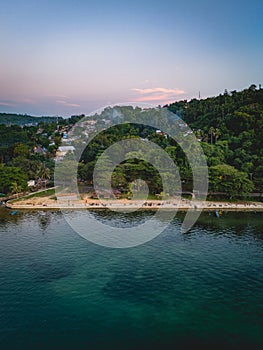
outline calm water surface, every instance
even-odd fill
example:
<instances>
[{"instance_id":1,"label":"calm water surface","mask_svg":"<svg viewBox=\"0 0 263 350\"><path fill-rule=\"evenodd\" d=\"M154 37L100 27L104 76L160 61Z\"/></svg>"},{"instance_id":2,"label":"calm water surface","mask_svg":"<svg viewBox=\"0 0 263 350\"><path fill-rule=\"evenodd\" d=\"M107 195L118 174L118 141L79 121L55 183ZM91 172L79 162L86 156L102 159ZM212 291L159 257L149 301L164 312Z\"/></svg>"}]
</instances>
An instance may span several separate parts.
<instances>
[{"instance_id":1,"label":"calm water surface","mask_svg":"<svg viewBox=\"0 0 263 350\"><path fill-rule=\"evenodd\" d=\"M78 236L67 223L60 212L20 212L13 217L8 210L0 209L0 349L34 350L39 349L217 349L263 349L263 213L226 213L219 219L213 214L203 213L192 230L186 234L181 234L180 230L183 214L179 214L168 228L154 240L138 247L123 250L106 248L95 245ZM107 212L93 212L97 217L107 222L138 223L146 219L150 212L142 212L130 215L111 214Z\"/></svg>"}]
</instances>

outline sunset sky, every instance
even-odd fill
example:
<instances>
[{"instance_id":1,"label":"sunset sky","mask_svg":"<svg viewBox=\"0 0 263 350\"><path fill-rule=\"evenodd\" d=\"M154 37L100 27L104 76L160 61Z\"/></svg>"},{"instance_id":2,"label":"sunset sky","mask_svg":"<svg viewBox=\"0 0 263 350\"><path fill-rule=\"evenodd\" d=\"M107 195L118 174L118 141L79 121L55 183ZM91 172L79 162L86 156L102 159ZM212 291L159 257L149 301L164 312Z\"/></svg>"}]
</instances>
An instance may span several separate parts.
<instances>
[{"instance_id":1,"label":"sunset sky","mask_svg":"<svg viewBox=\"0 0 263 350\"><path fill-rule=\"evenodd\" d=\"M110 104L130 101L137 102L147 102L156 105L183 99L198 97L199 90L202 97L217 95L226 89L230 91L234 89L238 90L248 87L253 83L263 85L263 0L248 1L232 0L213 1L203 0L124 1L118 0L89 1L71 0L0 0L0 112L13 112L37 115L59 115L66 116L83 113L87 114L100 107Z\"/></svg>"}]
</instances>

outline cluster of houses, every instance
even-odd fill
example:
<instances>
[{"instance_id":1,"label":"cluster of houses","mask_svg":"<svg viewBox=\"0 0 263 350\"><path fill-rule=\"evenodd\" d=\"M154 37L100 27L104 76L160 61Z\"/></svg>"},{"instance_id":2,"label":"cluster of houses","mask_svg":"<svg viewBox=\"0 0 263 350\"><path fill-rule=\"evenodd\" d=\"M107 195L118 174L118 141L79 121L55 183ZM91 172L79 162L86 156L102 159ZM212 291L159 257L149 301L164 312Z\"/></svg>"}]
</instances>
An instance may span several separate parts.
<instances>
[{"instance_id":1,"label":"cluster of houses","mask_svg":"<svg viewBox=\"0 0 263 350\"><path fill-rule=\"evenodd\" d=\"M63 130L63 127L61 131L62 131L63 136L62 137L62 144L58 149L56 153L56 156L55 161L60 161L64 158L66 154L75 152L75 147L73 146L74 142L83 138L83 137L87 138L89 137L89 133L96 130L96 126L97 120L85 120L73 126L70 133L69 134L68 129ZM77 127L81 129L83 130L77 134Z\"/></svg>"}]
</instances>

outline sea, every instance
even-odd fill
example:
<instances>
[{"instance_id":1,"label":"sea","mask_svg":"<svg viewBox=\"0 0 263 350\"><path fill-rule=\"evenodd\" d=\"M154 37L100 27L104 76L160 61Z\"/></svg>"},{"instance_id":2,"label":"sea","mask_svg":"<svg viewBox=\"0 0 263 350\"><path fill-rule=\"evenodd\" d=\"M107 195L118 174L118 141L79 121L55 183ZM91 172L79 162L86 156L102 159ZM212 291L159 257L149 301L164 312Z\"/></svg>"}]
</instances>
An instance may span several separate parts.
<instances>
[{"instance_id":1,"label":"sea","mask_svg":"<svg viewBox=\"0 0 263 350\"><path fill-rule=\"evenodd\" d=\"M13 211L2 208L0 212L0 350L77 349L229 349L263 349L263 213L249 212L224 212L218 217L212 212L203 212L196 223L189 232L184 233L180 230L185 213L179 212L166 229L155 238L141 245L125 249L110 248L94 244L76 233L60 211ZM93 210L94 217L114 224L119 221L129 225L139 224L153 215L149 210L126 214L114 213L104 210ZM80 215L73 211L69 215Z\"/></svg>"}]
</instances>

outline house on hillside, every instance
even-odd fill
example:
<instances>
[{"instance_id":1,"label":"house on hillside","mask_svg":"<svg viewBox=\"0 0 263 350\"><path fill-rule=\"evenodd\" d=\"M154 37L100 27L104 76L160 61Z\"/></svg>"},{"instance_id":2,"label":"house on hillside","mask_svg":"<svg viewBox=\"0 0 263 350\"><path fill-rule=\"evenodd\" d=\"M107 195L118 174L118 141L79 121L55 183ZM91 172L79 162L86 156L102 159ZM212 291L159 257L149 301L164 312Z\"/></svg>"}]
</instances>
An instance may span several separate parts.
<instances>
[{"instance_id":1,"label":"house on hillside","mask_svg":"<svg viewBox=\"0 0 263 350\"><path fill-rule=\"evenodd\" d=\"M40 145L36 145L33 149L34 153L38 153L44 155L44 156L46 155L46 151L47 151L45 148Z\"/></svg>"},{"instance_id":2,"label":"house on hillside","mask_svg":"<svg viewBox=\"0 0 263 350\"><path fill-rule=\"evenodd\" d=\"M156 130L156 135L163 136L167 139L167 134L164 132L160 130Z\"/></svg>"},{"instance_id":3,"label":"house on hillside","mask_svg":"<svg viewBox=\"0 0 263 350\"><path fill-rule=\"evenodd\" d=\"M75 147L73 146L60 146L57 151L56 156L56 160L62 160L67 153L73 153L75 151Z\"/></svg>"}]
</instances>

